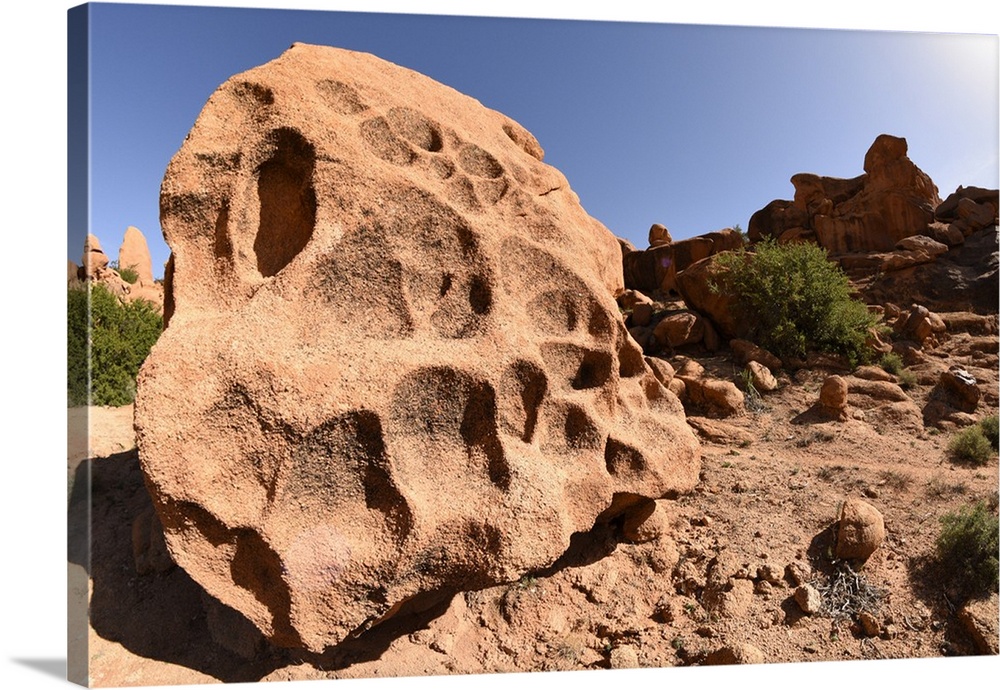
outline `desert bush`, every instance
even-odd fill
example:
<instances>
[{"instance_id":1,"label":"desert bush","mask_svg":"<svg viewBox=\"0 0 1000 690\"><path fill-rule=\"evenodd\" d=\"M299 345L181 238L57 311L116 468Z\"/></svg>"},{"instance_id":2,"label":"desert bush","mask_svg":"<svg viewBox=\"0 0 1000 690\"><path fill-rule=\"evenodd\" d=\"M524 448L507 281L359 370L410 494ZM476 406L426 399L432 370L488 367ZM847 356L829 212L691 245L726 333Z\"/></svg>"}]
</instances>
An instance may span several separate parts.
<instances>
[{"instance_id":1,"label":"desert bush","mask_svg":"<svg viewBox=\"0 0 1000 690\"><path fill-rule=\"evenodd\" d=\"M1000 422L997 415L991 415L980 421L979 426L987 440L988 440L995 452L1000 446Z\"/></svg>"},{"instance_id":2,"label":"desert bush","mask_svg":"<svg viewBox=\"0 0 1000 690\"><path fill-rule=\"evenodd\" d=\"M139 276L134 266L120 267L117 261L112 261L109 265L112 269L116 270L124 282L131 284L135 284L138 280Z\"/></svg>"},{"instance_id":3,"label":"desert bush","mask_svg":"<svg viewBox=\"0 0 1000 690\"><path fill-rule=\"evenodd\" d=\"M102 285L97 283L69 289L68 302L68 368L67 375L68 401L71 406L84 404L118 406L134 401L136 376L140 367L162 330L162 318L153 305L140 299L123 304Z\"/></svg>"},{"instance_id":4,"label":"desert bush","mask_svg":"<svg viewBox=\"0 0 1000 690\"><path fill-rule=\"evenodd\" d=\"M993 455L993 448L979 424L963 429L952 437L948 445L948 450L955 460L975 465L985 465Z\"/></svg>"},{"instance_id":5,"label":"desert bush","mask_svg":"<svg viewBox=\"0 0 1000 690\"><path fill-rule=\"evenodd\" d=\"M917 375L912 371L908 369L904 369L898 373L897 380L898 378L898 385L905 390L909 389L916 385L917 381Z\"/></svg>"},{"instance_id":6,"label":"desert bush","mask_svg":"<svg viewBox=\"0 0 1000 690\"><path fill-rule=\"evenodd\" d=\"M903 361L901 356L898 353L890 352L883 355L879 362L879 366L885 371L894 375L900 374L903 368Z\"/></svg>"},{"instance_id":7,"label":"desert bush","mask_svg":"<svg viewBox=\"0 0 1000 690\"><path fill-rule=\"evenodd\" d=\"M996 591L998 587L998 547L998 516L992 513L982 501L971 507L966 506L955 512L947 513L940 518L942 529L936 543L938 560L956 578L956 583L970 593L978 593L991 590Z\"/></svg>"},{"instance_id":8,"label":"desert bush","mask_svg":"<svg viewBox=\"0 0 1000 690\"><path fill-rule=\"evenodd\" d=\"M720 254L715 259L725 271L713 289L734 295L733 307L750 327L749 338L780 357L804 357L809 350L844 355L853 364L871 359L867 342L869 330L877 325L877 317L869 312L865 305L852 297L848 279L838 266L828 260L825 250L811 243L780 245L771 239L756 244L753 248Z\"/></svg>"}]
</instances>

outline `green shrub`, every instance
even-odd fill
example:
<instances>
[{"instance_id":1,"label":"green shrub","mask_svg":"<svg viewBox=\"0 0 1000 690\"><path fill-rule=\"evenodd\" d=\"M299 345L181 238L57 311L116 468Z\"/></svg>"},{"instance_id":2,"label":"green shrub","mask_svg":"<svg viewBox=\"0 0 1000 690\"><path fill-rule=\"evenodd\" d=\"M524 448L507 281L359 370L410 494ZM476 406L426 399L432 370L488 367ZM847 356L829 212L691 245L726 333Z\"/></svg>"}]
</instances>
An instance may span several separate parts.
<instances>
[{"instance_id":1,"label":"green shrub","mask_svg":"<svg viewBox=\"0 0 1000 690\"><path fill-rule=\"evenodd\" d=\"M917 375L912 371L908 369L904 369L898 373L898 385L905 390L911 388L917 384Z\"/></svg>"},{"instance_id":2,"label":"green shrub","mask_svg":"<svg viewBox=\"0 0 1000 690\"><path fill-rule=\"evenodd\" d=\"M885 371L891 374L896 375L900 374L903 368L903 361L901 356L894 352L890 352L883 355L879 362L879 366Z\"/></svg>"},{"instance_id":3,"label":"green shrub","mask_svg":"<svg viewBox=\"0 0 1000 690\"><path fill-rule=\"evenodd\" d=\"M137 300L123 304L101 284L88 284L82 287L70 288L68 296L68 365L67 375L68 401L71 406L84 404L118 406L134 401L136 376L140 367L162 330L162 318L153 305L143 300Z\"/></svg>"},{"instance_id":4,"label":"green shrub","mask_svg":"<svg viewBox=\"0 0 1000 690\"><path fill-rule=\"evenodd\" d=\"M750 327L749 338L780 357L804 357L809 350L844 355L853 363L871 359L867 341L870 329L877 325L877 319L862 302L852 298L848 279L838 266L828 260L824 249L810 243L779 245L772 239L757 243L753 248L720 254L715 259L726 271L713 289L733 295L733 308L739 315L739 320Z\"/></svg>"},{"instance_id":5,"label":"green shrub","mask_svg":"<svg viewBox=\"0 0 1000 690\"><path fill-rule=\"evenodd\" d=\"M964 429L951 438L948 445L948 450L956 460L976 465L985 465L993 455L993 449L990 442L984 434L983 430L978 424Z\"/></svg>"},{"instance_id":6,"label":"green shrub","mask_svg":"<svg viewBox=\"0 0 1000 690\"><path fill-rule=\"evenodd\" d=\"M948 513L940 518L942 529L936 544L939 561L953 574L958 584L970 593L979 593L991 590L997 591L998 585L998 518L988 510L983 502L978 502L975 506L962 508L956 513Z\"/></svg>"},{"instance_id":7,"label":"green shrub","mask_svg":"<svg viewBox=\"0 0 1000 690\"><path fill-rule=\"evenodd\" d=\"M991 415L980 421L979 425L983 433L995 451L1000 449L1000 422L997 415Z\"/></svg>"},{"instance_id":8,"label":"green shrub","mask_svg":"<svg viewBox=\"0 0 1000 690\"><path fill-rule=\"evenodd\" d=\"M121 278L127 283L134 284L138 281L139 276L134 266L122 267L119 266L117 261L112 261L109 265L112 269L116 270Z\"/></svg>"}]
</instances>

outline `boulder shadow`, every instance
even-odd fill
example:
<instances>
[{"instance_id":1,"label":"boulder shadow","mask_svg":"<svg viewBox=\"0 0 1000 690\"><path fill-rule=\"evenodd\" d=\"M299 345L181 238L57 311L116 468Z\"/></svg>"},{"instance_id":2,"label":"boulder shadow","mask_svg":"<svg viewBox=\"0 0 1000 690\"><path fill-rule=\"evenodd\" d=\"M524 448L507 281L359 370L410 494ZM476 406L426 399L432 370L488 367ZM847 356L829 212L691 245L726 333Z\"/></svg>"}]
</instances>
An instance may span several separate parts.
<instances>
[{"instance_id":1,"label":"boulder shadow","mask_svg":"<svg viewBox=\"0 0 1000 690\"><path fill-rule=\"evenodd\" d=\"M395 616L319 653L277 647L266 642L242 614L217 602L178 565L140 575L133 551L133 524L153 508L139 464L136 448L126 452L82 462L76 469L68 501L68 561L82 566L94 583L89 608L89 625L101 638L118 643L137 656L187 667L224 682L256 682L278 668L304 662L322 671L336 671L358 663L378 660L394 641L424 628L447 611L456 591L427 592L409 601ZM618 548L623 517L597 523L591 531L573 534L568 550L550 567L531 574L545 578L564 568L583 566L600 560ZM226 621L220 639L219 621Z\"/></svg>"},{"instance_id":2,"label":"boulder shadow","mask_svg":"<svg viewBox=\"0 0 1000 690\"><path fill-rule=\"evenodd\" d=\"M89 607L90 625L101 638L118 643L136 655L193 669L224 682L254 682L287 662L286 651L269 647L253 660L245 659L219 645L212 638L203 601L204 590L179 567L140 576L136 568L132 547L132 526L137 517L153 508L139 465L137 449L109 456L87 460L77 466L68 504L68 561L83 566L94 584Z\"/></svg>"}]
</instances>

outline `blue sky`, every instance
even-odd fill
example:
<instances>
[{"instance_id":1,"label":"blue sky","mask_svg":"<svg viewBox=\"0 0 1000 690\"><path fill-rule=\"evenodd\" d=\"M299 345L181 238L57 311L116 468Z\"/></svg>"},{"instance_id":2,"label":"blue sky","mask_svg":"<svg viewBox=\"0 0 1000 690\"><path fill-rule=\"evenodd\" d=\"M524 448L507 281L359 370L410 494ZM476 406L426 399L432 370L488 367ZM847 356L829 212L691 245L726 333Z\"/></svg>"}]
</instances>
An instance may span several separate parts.
<instances>
[{"instance_id":1,"label":"blue sky","mask_svg":"<svg viewBox=\"0 0 1000 690\"><path fill-rule=\"evenodd\" d=\"M911 159L934 179L944 197L960 184L998 188L997 35L685 25L646 22L525 19L169 6L95 4L91 11L91 227L113 259L127 225L139 226L151 244L155 272L160 275L168 254L158 224L158 189L165 168L213 90L229 76L275 58L295 40L367 51L435 78L518 120L541 141L548 162L564 172L585 208L616 234L644 248L650 223L664 223L678 239L738 224L745 228L751 214L775 198L792 198L791 175L802 171L849 178L860 174L867 146L882 132L907 137ZM83 228L70 224L69 257L78 260Z\"/></svg>"}]
</instances>

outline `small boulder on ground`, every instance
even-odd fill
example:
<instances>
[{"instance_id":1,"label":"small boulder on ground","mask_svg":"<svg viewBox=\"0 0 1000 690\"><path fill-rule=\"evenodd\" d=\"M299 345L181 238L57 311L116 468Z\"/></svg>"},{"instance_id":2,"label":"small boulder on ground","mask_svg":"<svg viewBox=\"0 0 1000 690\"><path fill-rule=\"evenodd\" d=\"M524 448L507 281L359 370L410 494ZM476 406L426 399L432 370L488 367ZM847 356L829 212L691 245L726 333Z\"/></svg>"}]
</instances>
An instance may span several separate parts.
<instances>
[{"instance_id":1,"label":"small boulder on ground","mask_svg":"<svg viewBox=\"0 0 1000 690\"><path fill-rule=\"evenodd\" d=\"M648 501L627 514L623 523L622 532L626 540L636 544L654 541L670 532L670 521L666 511L661 505L659 501Z\"/></svg>"},{"instance_id":2,"label":"small boulder on ground","mask_svg":"<svg viewBox=\"0 0 1000 690\"><path fill-rule=\"evenodd\" d=\"M704 320L694 312L687 311L670 314L662 319L655 327L653 332L658 344L665 347L674 348L700 343L704 336Z\"/></svg>"},{"instance_id":3,"label":"small boulder on ground","mask_svg":"<svg viewBox=\"0 0 1000 690\"><path fill-rule=\"evenodd\" d=\"M823 609L823 601L820 592L813 586L809 584L805 584L798 586L794 593L794 599L800 608L805 614L810 615L820 613Z\"/></svg>"},{"instance_id":4,"label":"small boulder on ground","mask_svg":"<svg viewBox=\"0 0 1000 690\"><path fill-rule=\"evenodd\" d=\"M749 341L741 339L733 339L729 343L735 358L740 364L747 364L752 361L759 362L773 371L781 368L782 364L780 359L768 351Z\"/></svg>"},{"instance_id":5,"label":"small boulder on ground","mask_svg":"<svg viewBox=\"0 0 1000 690\"><path fill-rule=\"evenodd\" d=\"M841 507L838 520L835 554L838 559L867 560L881 544L885 537L885 529L883 516L875 507L859 499L851 498L845 501Z\"/></svg>"},{"instance_id":6,"label":"small boulder on ground","mask_svg":"<svg viewBox=\"0 0 1000 690\"><path fill-rule=\"evenodd\" d=\"M974 376L962 367L957 365L950 367L948 371L942 373L938 383L932 393L932 398L939 398L961 412L972 413L977 409L981 396L981 392Z\"/></svg>"},{"instance_id":7,"label":"small boulder on ground","mask_svg":"<svg viewBox=\"0 0 1000 690\"><path fill-rule=\"evenodd\" d=\"M846 380L838 375L833 375L826 378L821 389L818 404L819 411L830 418L843 421L849 418L847 400L848 402L848 385Z\"/></svg>"},{"instance_id":8,"label":"small boulder on ground","mask_svg":"<svg viewBox=\"0 0 1000 690\"><path fill-rule=\"evenodd\" d=\"M770 392L778 389L778 381L768 367L756 361L751 361L747 363L746 367L750 377L750 381L755 389L760 392Z\"/></svg>"},{"instance_id":9,"label":"small boulder on ground","mask_svg":"<svg viewBox=\"0 0 1000 690\"><path fill-rule=\"evenodd\" d=\"M978 654L995 656L1000 653L1000 647L998 647L998 624L996 613L998 606L998 593L992 593L989 598L970 601L963 606L958 615L960 621L967 632L972 639Z\"/></svg>"}]
</instances>

